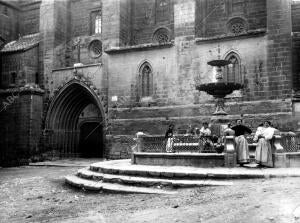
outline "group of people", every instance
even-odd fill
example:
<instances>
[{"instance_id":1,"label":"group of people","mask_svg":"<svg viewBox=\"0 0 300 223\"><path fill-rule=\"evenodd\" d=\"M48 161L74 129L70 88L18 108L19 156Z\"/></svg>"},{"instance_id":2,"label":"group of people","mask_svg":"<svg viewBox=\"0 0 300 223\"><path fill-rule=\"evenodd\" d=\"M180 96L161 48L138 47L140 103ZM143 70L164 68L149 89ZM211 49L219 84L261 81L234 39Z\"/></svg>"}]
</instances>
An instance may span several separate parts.
<instances>
[{"instance_id":1,"label":"group of people","mask_svg":"<svg viewBox=\"0 0 300 223\"><path fill-rule=\"evenodd\" d=\"M265 121L259 125L256 131L254 136L253 141L257 143L255 154L255 159L256 163L260 165L260 166L273 167L273 160L272 156L273 152L272 150L271 141L274 135L277 130L273 128L270 121ZM230 129L234 131L236 147L237 157L237 162L242 166L250 162L249 151L248 143L246 137L247 135L252 133L251 129L246 126L242 124L242 120L238 118L237 123L234 127Z\"/></svg>"},{"instance_id":2,"label":"group of people","mask_svg":"<svg viewBox=\"0 0 300 223\"><path fill-rule=\"evenodd\" d=\"M200 129L196 128L192 128L192 126L190 125L185 135L187 136L190 135L197 135L201 137L207 137L211 136L211 130L210 130L208 122L204 122L202 128ZM166 152L171 153L169 152L173 152L173 142L174 130L175 126L174 124L170 124L165 134L166 144Z\"/></svg>"},{"instance_id":3,"label":"group of people","mask_svg":"<svg viewBox=\"0 0 300 223\"><path fill-rule=\"evenodd\" d=\"M274 135L277 130L271 126L271 122L267 121L258 126L253 139L257 144L255 153L255 157L256 163L262 166L273 167L272 152L271 140L272 140ZM252 134L252 130L248 127L244 125L242 119L238 119L234 126L230 123L224 131L224 135L226 136L230 135L235 136L235 144L237 156L237 163L242 166L250 162L249 150L248 146L247 135ZM165 137L167 141L166 146L166 152L172 152L173 142L174 128L174 124L171 124L166 132ZM188 132L188 134L195 134L201 136L211 136L211 130L209 129L209 125L206 121L200 130L196 130L192 132Z\"/></svg>"}]
</instances>

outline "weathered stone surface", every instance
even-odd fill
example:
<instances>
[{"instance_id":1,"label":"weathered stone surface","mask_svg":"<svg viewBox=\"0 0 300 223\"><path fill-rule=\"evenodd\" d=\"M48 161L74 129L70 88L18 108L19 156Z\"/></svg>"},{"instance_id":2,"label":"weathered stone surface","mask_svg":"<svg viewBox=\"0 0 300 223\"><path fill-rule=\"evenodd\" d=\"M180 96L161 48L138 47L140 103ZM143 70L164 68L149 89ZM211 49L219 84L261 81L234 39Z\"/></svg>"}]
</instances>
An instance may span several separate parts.
<instances>
[{"instance_id":1,"label":"weathered stone surface","mask_svg":"<svg viewBox=\"0 0 300 223\"><path fill-rule=\"evenodd\" d=\"M241 92L237 92L227 97L226 110L231 116L226 117L221 121L224 123L242 116L253 129L263 120L272 120L280 130L296 131L299 127L294 115L299 115L297 110L298 102L293 99L292 90L299 91L298 57L299 39L296 34L299 30L299 3L279 0L227 1L181 0L169 1L147 1L117 0L103 1L93 0L61 1L57 0L49 1L24 1L13 4L6 0L9 15L1 15L0 32L5 41L15 40L20 35L40 33L41 41L35 49L23 52L27 59L20 59L18 53L9 56L1 55L1 85L8 87L12 81L10 73L15 69L14 64L18 64L25 69L20 71L19 82L32 83L37 76L39 86L45 90L45 96L40 104L32 114L37 121L32 131L42 136L42 132L49 133L52 129L45 129L48 110L54 95L61 94L62 111L70 115L61 121L58 114L55 123L75 123L86 105L85 102L98 106L101 111L102 130L104 147L102 155L111 159L129 158L132 144L114 138L106 140L105 135L126 135L132 138L136 132L142 130L154 134L163 134L168 124L175 123L177 127L184 128L191 124L199 127L204 120L216 123L220 121L211 117L215 107L213 98L205 93L195 90L195 84L215 81L213 69L206 64L210 60L219 58L223 59L234 53L239 61L239 75L244 86ZM72 124L72 131L65 124L63 128L56 129L55 138L40 138L41 146L36 146L35 150L40 153L43 147L54 147L60 151L75 156L80 155L80 134ZM87 85L89 93L81 92L85 97L74 110L70 106L77 98L67 97L68 91L62 92L63 86L75 78L75 72L80 80ZM149 97L141 96L141 67L145 62L149 64L151 76ZM101 14L101 33L95 33L93 16L96 12ZM5 138L24 137L8 129L0 140L2 144L6 143ZM161 35L162 45L158 44L155 34L158 29L165 29L169 37ZM26 111L21 109L16 114L17 119L27 118L27 123L31 120ZM101 41L103 46L98 48L91 48L91 42L96 40ZM98 57L91 56L92 49L100 52ZM8 119L7 127L15 125L14 120ZM76 71L72 68L75 63L82 63ZM242 23L235 25L232 18ZM31 144L26 144L28 150L32 150ZM0 113L1 118L5 119L4 113ZM30 141L37 140L35 135ZM10 24L9 30L4 24ZM62 131L61 137L56 133ZM17 28L19 22L19 34Z\"/></svg>"}]
</instances>

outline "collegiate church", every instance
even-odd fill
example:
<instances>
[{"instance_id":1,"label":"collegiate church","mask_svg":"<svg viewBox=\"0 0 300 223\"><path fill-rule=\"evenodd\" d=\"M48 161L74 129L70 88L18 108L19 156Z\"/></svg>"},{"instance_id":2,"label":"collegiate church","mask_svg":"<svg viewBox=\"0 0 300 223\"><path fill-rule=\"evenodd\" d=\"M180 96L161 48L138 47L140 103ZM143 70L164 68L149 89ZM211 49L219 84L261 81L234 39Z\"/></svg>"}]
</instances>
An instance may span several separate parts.
<instances>
[{"instance_id":1,"label":"collegiate church","mask_svg":"<svg viewBox=\"0 0 300 223\"><path fill-rule=\"evenodd\" d=\"M177 129L186 129L189 125L200 126L203 122L224 123L242 117L247 124L254 128L263 120L270 120L278 129L288 131L298 131L300 127L298 119L300 112L300 2L291 0L31 0L0 0L0 166L18 165L28 162L30 158L52 153L56 153L60 156L100 157L116 159L129 157L135 133L141 131L156 135L163 134L170 123L174 123ZM196 90L197 84L215 82L215 70L206 62L219 58L232 62L224 69L224 81L234 82L242 84L243 88L227 96L225 109L229 115L222 117L211 116L215 108L215 99L208 94Z\"/></svg>"}]
</instances>

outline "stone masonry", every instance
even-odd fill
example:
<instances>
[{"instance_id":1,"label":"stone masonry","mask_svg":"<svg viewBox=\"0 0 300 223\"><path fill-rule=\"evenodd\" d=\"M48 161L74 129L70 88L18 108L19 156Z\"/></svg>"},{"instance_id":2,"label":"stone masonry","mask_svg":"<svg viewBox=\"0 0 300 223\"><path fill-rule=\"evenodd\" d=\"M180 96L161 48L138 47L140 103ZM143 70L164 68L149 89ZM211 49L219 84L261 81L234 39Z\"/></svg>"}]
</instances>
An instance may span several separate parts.
<instances>
[{"instance_id":1,"label":"stone masonry","mask_svg":"<svg viewBox=\"0 0 300 223\"><path fill-rule=\"evenodd\" d=\"M80 122L89 122L100 123L102 133L99 137L104 146L95 145L101 156L114 159L128 157L135 133L142 130L152 134L163 134L168 124L173 123L179 128L184 129L189 125L200 126L205 120L214 123L225 123L231 120L242 117L254 130L262 120L270 120L282 131L295 131L299 129L298 118L300 113L299 78L299 3L292 0L213 0L67 0L47 0L13 1L1 0L0 5L0 38L6 41L0 54L1 60L1 103L6 100L7 92L30 88L36 89L20 95L21 104L28 106L33 103L33 110L16 109L19 104L13 103L8 110L0 113L0 118L8 128L2 128L4 137L0 139L1 146L0 152L5 155L5 165L9 165L7 160L13 158L27 159L34 153L29 151L44 152L45 148L54 149L66 156L80 155L80 149L82 132ZM207 61L219 58L226 59L233 55L237 62L234 75L244 85L243 89L228 96L226 102L226 110L230 115L220 118L211 116L214 110L215 102L212 97L195 89L196 84L216 81L213 68L207 65ZM31 129L28 140L15 140L20 144L11 144L11 139L20 137L21 129ZM31 124L23 128L20 123L13 120L24 119L24 123L32 122L34 116L37 124ZM93 107L95 111L92 119L84 114L87 107ZM39 37L34 44L23 41L31 35ZM17 81L13 83L15 70L18 70ZM14 64L20 64L20 69L14 68ZM19 148L29 152L24 155ZM232 71L228 67L227 76ZM7 31L8 23L12 29ZM27 101L32 95L33 101Z\"/></svg>"}]
</instances>

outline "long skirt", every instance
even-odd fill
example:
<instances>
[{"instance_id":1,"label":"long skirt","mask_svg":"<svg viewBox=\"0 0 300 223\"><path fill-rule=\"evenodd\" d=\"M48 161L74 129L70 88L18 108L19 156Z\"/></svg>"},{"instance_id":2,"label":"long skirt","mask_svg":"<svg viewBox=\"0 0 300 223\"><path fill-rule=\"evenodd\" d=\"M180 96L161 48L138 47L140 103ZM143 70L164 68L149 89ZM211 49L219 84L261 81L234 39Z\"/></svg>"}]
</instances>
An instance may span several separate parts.
<instances>
[{"instance_id":1,"label":"long skirt","mask_svg":"<svg viewBox=\"0 0 300 223\"><path fill-rule=\"evenodd\" d=\"M263 165L269 167L273 167L272 151L272 147L271 146L270 141L263 139L265 138L260 138L262 139L259 139L256 149L255 158L257 163L261 165Z\"/></svg>"},{"instance_id":2,"label":"long skirt","mask_svg":"<svg viewBox=\"0 0 300 223\"><path fill-rule=\"evenodd\" d=\"M249 163L250 158L249 155L248 143L246 139L243 135L236 137L235 139L237 155L237 163L241 164L248 163Z\"/></svg>"},{"instance_id":3,"label":"long skirt","mask_svg":"<svg viewBox=\"0 0 300 223\"><path fill-rule=\"evenodd\" d=\"M166 152L169 153L173 152L173 138L168 138L166 145Z\"/></svg>"}]
</instances>

